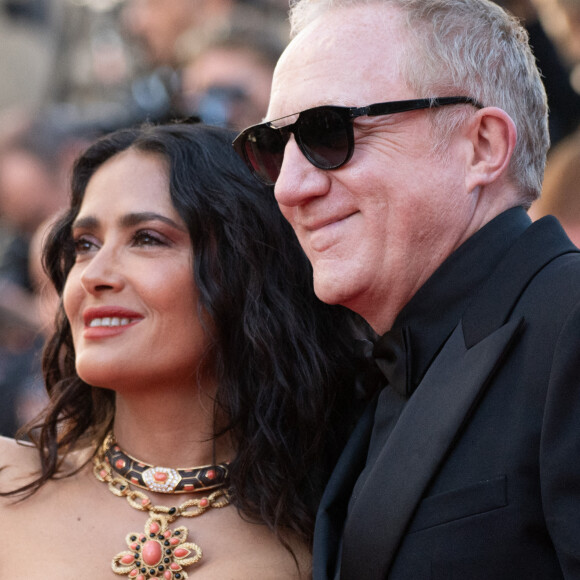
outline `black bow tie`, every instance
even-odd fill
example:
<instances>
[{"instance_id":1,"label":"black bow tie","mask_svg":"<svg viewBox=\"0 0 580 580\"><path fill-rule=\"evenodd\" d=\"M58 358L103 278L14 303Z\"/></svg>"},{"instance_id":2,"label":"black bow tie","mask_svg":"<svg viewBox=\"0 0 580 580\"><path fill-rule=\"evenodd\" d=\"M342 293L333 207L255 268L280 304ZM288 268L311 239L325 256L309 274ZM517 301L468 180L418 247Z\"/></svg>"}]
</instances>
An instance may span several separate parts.
<instances>
[{"instance_id":1,"label":"black bow tie","mask_svg":"<svg viewBox=\"0 0 580 580\"><path fill-rule=\"evenodd\" d=\"M371 366L379 370L386 379L389 385L402 396L406 398L410 397L413 391L410 373L410 333L408 328L396 328L389 331L377 339L374 343L369 341L361 341L362 356Z\"/></svg>"}]
</instances>

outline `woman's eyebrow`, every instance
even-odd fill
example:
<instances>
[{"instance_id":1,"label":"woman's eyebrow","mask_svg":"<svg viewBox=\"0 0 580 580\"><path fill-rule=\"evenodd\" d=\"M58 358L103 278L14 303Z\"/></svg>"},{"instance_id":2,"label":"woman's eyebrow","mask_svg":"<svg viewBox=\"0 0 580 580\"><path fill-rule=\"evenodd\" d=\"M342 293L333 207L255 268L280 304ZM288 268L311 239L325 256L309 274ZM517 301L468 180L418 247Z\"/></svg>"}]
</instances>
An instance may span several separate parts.
<instances>
[{"instance_id":1,"label":"woman's eyebrow","mask_svg":"<svg viewBox=\"0 0 580 580\"><path fill-rule=\"evenodd\" d=\"M136 212L134 213L130 213L125 215L121 218L120 223L123 227L131 227L144 222L159 221L181 231L186 231L183 226L170 218L164 215L153 212Z\"/></svg>"},{"instance_id":2,"label":"woman's eyebrow","mask_svg":"<svg viewBox=\"0 0 580 580\"><path fill-rule=\"evenodd\" d=\"M96 217L89 216L78 218L72 223L71 228L74 229L94 229L98 227L99 223Z\"/></svg>"},{"instance_id":3,"label":"woman's eyebrow","mask_svg":"<svg viewBox=\"0 0 580 580\"><path fill-rule=\"evenodd\" d=\"M154 212L135 212L124 215L119 221L120 227L132 227L145 222L159 221L181 231L186 231L184 227L170 218L161 214ZM99 227L100 223L96 217L92 216L87 216L76 219L72 226L73 229L94 229Z\"/></svg>"}]
</instances>

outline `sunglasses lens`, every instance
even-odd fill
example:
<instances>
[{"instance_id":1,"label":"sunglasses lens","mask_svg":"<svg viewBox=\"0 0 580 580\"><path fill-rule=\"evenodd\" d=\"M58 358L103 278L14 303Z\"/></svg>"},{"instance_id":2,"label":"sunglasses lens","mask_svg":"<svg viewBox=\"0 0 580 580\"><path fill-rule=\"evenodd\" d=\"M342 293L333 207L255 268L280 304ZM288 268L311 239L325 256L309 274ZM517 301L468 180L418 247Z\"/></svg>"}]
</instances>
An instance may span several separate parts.
<instances>
[{"instance_id":1,"label":"sunglasses lens","mask_svg":"<svg viewBox=\"0 0 580 580\"><path fill-rule=\"evenodd\" d=\"M274 184L279 176L283 160L285 148L291 132L295 134L296 140L302 152L313 165L321 169L335 169L344 164L352 156L353 140L351 121L333 107L318 107L300 113L296 122L281 128L275 129L266 124L256 126L245 131L237 137L233 145L259 179L269 185Z\"/></svg>"},{"instance_id":2,"label":"sunglasses lens","mask_svg":"<svg viewBox=\"0 0 580 580\"><path fill-rule=\"evenodd\" d=\"M256 127L247 133L243 145L246 158L257 177L265 183L271 185L275 183L279 175L282 164L285 146L287 141L287 136L280 131L276 130L264 125Z\"/></svg>"},{"instance_id":3,"label":"sunglasses lens","mask_svg":"<svg viewBox=\"0 0 580 580\"><path fill-rule=\"evenodd\" d=\"M303 112L300 117L296 132L297 140L305 154L314 165L322 169L332 169L338 167L348 160L350 153L351 141L349 137L349 121L338 112L328 108L321 107L310 111Z\"/></svg>"}]
</instances>

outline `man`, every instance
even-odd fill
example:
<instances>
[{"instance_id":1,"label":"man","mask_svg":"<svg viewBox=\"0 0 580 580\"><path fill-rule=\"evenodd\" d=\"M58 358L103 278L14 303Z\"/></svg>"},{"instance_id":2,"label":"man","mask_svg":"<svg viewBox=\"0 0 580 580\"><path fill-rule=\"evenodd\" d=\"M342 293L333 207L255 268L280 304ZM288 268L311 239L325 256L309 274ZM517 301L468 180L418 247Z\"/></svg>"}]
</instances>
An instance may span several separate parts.
<instances>
[{"instance_id":1,"label":"man","mask_svg":"<svg viewBox=\"0 0 580 580\"><path fill-rule=\"evenodd\" d=\"M182 71L181 98L183 102L181 109L191 115L198 115L205 123L230 127L239 130L262 119L268 107L273 72L283 48L282 39L276 34L268 34L255 26L251 28L240 28L233 27L225 34L219 32L198 48L184 64Z\"/></svg>"},{"instance_id":2,"label":"man","mask_svg":"<svg viewBox=\"0 0 580 580\"><path fill-rule=\"evenodd\" d=\"M208 63L201 59L198 66L191 67L192 56L197 55L209 48L209 44L220 38L236 35L238 30L245 30L256 35L257 23L275 30L274 35L287 36L287 26L282 26L283 10L268 10L266 6L234 0L125 0L122 12L122 20L125 30L141 53L143 74L133 81L132 94L139 97L125 107L131 119L124 121L123 125L131 125L143 118L161 122L189 116L199 116L206 123L233 125L228 118L224 120L224 109L232 105L236 108L241 108L238 101L245 99L245 92L241 97L239 89L232 91L231 87L220 87L206 95L200 110L192 110L191 103L183 102L184 91L191 92L193 83L197 93L210 77L215 78L233 74L238 78L244 77L246 83L252 83L253 78L245 79L248 75L264 75L260 62L247 64L247 53L240 55L237 51L235 62L227 62L227 68L220 62L222 55ZM267 106L273 66L268 63L267 95L259 105L263 107L261 118ZM264 82L257 78L255 92L263 91Z\"/></svg>"},{"instance_id":3,"label":"man","mask_svg":"<svg viewBox=\"0 0 580 580\"><path fill-rule=\"evenodd\" d=\"M539 194L548 142L545 93L523 29L498 6L486 0L300 0L291 17L294 37L277 65L266 123L243 132L234 145L262 180L275 182L275 196L313 265L316 292L323 301L346 306L363 316L381 337L374 347L377 365L385 372L384 387L360 420L330 480L317 519L314 550L314 578L502 580L580 578L580 254L553 217L532 224L525 210Z\"/></svg>"},{"instance_id":4,"label":"man","mask_svg":"<svg viewBox=\"0 0 580 580\"><path fill-rule=\"evenodd\" d=\"M146 59L151 67L160 66L166 66L178 68L180 64L180 43L186 42L186 35L195 31L199 36L205 28L215 29L228 25L234 4L234 0L128 0L123 9L123 21L127 30L142 47Z\"/></svg>"}]
</instances>

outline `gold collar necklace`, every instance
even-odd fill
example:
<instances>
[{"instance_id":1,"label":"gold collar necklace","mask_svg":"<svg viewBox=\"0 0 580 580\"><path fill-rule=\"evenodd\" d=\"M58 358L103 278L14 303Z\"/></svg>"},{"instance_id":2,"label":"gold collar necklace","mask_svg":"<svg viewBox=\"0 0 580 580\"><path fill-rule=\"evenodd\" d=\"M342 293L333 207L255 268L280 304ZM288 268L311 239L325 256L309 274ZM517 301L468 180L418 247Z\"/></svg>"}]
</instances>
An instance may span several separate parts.
<instances>
[{"instance_id":1,"label":"gold collar necklace","mask_svg":"<svg viewBox=\"0 0 580 580\"><path fill-rule=\"evenodd\" d=\"M109 433L93 459L93 473L98 480L107 484L110 492L119 497L125 497L130 506L137 510L148 512L149 518L145 524L144 533L130 533L125 537L128 549L117 554L112 561L112 569L115 574L125 575L132 580L148 580L152 578L167 580L183 580L189 578L185 568L199 562L202 556L202 550L196 543L187 542L188 530L184 525L170 530L169 525L180 517L190 518L201 515L211 508L220 508L229 505L230 499L227 487L228 481L228 463L185 469L176 469L150 466L126 454L116 443L114 435ZM152 505L150 498L143 492L132 488L132 485L162 493L194 493L214 490L208 495L188 500L178 506Z\"/></svg>"}]
</instances>

